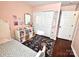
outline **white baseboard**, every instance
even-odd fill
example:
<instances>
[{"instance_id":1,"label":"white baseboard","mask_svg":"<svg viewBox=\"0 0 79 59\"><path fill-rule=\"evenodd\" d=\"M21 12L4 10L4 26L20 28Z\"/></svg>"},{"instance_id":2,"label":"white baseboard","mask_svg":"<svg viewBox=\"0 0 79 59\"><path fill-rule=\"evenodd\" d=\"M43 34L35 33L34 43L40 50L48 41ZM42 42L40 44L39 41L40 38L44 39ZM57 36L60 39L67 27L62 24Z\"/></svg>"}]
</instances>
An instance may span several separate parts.
<instances>
[{"instance_id":1,"label":"white baseboard","mask_svg":"<svg viewBox=\"0 0 79 59\"><path fill-rule=\"evenodd\" d=\"M75 50L71 44L71 46L72 50L76 58L77 56L78 58L78 56L75 51Z\"/></svg>"}]
</instances>

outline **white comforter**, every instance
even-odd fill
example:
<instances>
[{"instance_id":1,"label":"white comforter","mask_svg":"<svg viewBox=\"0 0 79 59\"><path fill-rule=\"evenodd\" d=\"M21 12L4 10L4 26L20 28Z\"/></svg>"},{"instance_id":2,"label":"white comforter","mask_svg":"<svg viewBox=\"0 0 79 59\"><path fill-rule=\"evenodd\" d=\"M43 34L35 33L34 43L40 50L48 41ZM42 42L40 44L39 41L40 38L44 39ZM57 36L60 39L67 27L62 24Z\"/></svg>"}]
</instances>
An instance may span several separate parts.
<instances>
[{"instance_id":1,"label":"white comforter","mask_svg":"<svg viewBox=\"0 0 79 59\"><path fill-rule=\"evenodd\" d=\"M8 43L0 44L0 57L32 57L36 56L37 53L31 49L26 46L22 45L22 44L15 40L11 40L13 41L6 42Z\"/></svg>"}]
</instances>

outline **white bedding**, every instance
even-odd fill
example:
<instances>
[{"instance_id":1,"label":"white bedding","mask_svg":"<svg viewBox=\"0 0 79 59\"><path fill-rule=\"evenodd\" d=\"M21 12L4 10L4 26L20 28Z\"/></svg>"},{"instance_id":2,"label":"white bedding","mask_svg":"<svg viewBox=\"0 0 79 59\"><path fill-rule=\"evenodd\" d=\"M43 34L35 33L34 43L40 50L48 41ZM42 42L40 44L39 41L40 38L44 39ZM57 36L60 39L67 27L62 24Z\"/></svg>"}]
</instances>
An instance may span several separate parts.
<instances>
[{"instance_id":1,"label":"white bedding","mask_svg":"<svg viewBox=\"0 0 79 59\"><path fill-rule=\"evenodd\" d=\"M26 46L23 45L19 42L15 40L11 40L11 41L1 44L0 45L0 57L32 57L36 56L37 53L31 49Z\"/></svg>"}]
</instances>

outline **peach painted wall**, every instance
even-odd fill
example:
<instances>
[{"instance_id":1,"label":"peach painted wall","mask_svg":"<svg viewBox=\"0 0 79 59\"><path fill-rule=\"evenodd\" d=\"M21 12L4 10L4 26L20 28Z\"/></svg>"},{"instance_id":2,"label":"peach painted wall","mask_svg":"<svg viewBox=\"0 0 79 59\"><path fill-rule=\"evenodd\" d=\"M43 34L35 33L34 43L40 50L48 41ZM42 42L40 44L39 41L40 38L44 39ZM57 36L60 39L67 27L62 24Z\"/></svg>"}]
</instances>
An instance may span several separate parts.
<instances>
[{"instance_id":1,"label":"peach painted wall","mask_svg":"<svg viewBox=\"0 0 79 59\"><path fill-rule=\"evenodd\" d=\"M79 11L79 4L78 7L77 5L68 5L66 6L61 6L61 10L66 11ZM77 8L75 7L77 6L77 7Z\"/></svg>"},{"instance_id":2,"label":"peach painted wall","mask_svg":"<svg viewBox=\"0 0 79 59\"><path fill-rule=\"evenodd\" d=\"M66 11L75 11L76 5L66 5L68 6L63 6L62 5L61 10Z\"/></svg>"},{"instance_id":3,"label":"peach painted wall","mask_svg":"<svg viewBox=\"0 0 79 59\"><path fill-rule=\"evenodd\" d=\"M0 44L7 42L11 40L10 29L9 28L9 24L3 20L1 18L0 21Z\"/></svg>"},{"instance_id":4,"label":"peach painted wall","mask_svg":"<svg viewBox=\"0 0 79 59\"><path fill-rule=\"evenodd\" d=\"M11 28L11 33L13 38L14 34L13 36L14 33L13 30L14 30L13 23L14 18L11 16L15 15L19 18L23 19L24 21L24 14L26 13L30 13L31 15L32 11L32 7L31 6L26 4L27 3L22 2L19 2L15 1L17 2L11 1L13 2L0 2L0 18L8 22Z\"/></svg>"},{"instance_id":5,"label":"peach painted wall","mask_svg":"<svg viewBox=\"0 0 79 59\"><path fill-rule=\"evenodd\" d=\"M58 3L54 4L50 4L46 5L38 6L33 7L33 12L40 11L45 11L52 10L56 11L60 10L61 3Z\"/></svg>"}]
</instances>

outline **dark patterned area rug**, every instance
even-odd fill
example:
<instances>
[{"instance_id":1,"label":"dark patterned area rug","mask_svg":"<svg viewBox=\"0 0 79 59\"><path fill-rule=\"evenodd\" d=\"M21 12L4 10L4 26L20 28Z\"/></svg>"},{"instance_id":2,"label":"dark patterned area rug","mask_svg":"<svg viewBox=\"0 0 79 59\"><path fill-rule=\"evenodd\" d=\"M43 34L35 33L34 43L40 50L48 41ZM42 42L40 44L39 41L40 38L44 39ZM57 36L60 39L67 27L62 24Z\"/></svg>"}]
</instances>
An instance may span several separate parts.
<instances>
[{"instance_id":1,"label":"dark patterned area rug","mask_svg":"<svg viewBox=\"0 0 79 59\"><path fill-rule=\"evenodd\" d=\"M31 41L27 41L23 43L25 45L37 52L40 50L42 50L43 45L41 44L45 43L46 45L46 57L51 57L52 55L52 53L55 41L54 40L49 38L50 37L41 36L43 35L38 35L36 34L35 36L31 38Z\"/></svg>"}]
</instances>

